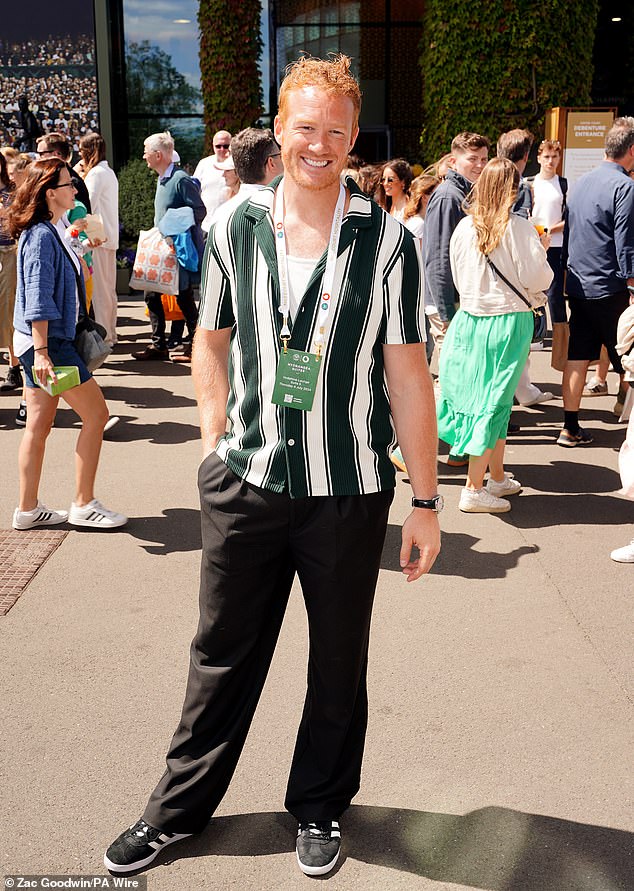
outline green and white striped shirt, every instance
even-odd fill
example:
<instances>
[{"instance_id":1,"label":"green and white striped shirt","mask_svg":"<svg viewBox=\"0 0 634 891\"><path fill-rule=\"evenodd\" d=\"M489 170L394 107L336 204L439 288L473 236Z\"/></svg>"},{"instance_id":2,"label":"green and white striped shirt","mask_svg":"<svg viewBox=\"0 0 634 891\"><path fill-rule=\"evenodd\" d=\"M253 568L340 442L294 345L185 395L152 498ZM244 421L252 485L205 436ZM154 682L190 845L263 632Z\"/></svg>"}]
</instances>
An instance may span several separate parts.
<instances>
[{"instance_id":1,"label":"green and white striped shirt","mask_svg":"<svg viewBox=\"0 0 634 891\"><path fill-rule=\"evenodd\" d=\"M395 441L383 364L383 344L423 343L425 336L420 266L415 243L410 233L360 191L351 179L346 181L352 197L342 225L324 350L312 411L306 412L271 404L281 342L280 335L282 323L272 209L277 180L239 206L227 220L217 224L209 235L203 264L199 326L209 330L232 328L229 362L230 393L227 409L231 429L218 444L215 451L236 475L259 487L278 492L288 491L291 497L367 494L394 487L395 474L388 454ZM313 272L293 322L289 350L314 351L313 336L320 303L320 286L326 263L325 251Z\"/></svg>"}]
</instances>

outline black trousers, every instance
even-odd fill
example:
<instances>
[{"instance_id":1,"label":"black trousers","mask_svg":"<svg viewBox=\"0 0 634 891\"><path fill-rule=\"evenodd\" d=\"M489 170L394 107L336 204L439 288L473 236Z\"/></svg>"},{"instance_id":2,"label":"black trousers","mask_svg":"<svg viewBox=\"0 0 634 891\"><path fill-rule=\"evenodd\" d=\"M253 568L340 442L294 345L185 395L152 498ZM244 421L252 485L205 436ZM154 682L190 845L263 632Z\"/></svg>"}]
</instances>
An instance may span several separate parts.
<instances>
[{"instance_id":1,"label":"black trousers","mask_svg":"<svg viewBox=\"0 0 634 891\"><path fill-rule=\"evenodd\" d=\"M166 333L166 322L161 293L155 292L146 292L145 301L149 311L152 333L152 344L159 349L165 349L167 344ZM196 329L198 314L198 310L193 295L193 287L189 286L180 290L176 298L179 307L185 317L190 339L192 339Z\"/></svg>"},{"instance_id":2,"label":"black trousers","mask_svg":"<svg viewBox=\"0 0 634 891\"><path fill-rule=\"evenodd\" d=\"M295 573L299 576L308 617L309 645L307 692L288 781L285 806L299 820L336 820L358 792L367 721L366 671L372 606L393 490L351 497L312 497L297 500L253 486L236 477L214 453L203 462L199 471L203 551L202 559L199 626L191 648L190 668L182 716L167 756L167 769L149 800L143 819L155 827L170 832L201 832L222 799L236 767L271 662Z\"/></svg>"}]
</instances>

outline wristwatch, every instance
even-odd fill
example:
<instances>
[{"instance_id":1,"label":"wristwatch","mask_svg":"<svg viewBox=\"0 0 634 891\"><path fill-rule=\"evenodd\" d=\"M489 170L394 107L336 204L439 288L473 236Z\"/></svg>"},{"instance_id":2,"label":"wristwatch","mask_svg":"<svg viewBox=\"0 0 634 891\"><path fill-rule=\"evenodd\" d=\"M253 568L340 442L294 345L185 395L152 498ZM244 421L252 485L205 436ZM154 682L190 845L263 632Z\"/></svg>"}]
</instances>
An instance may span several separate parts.
<instances>
[{"instance_id":1,"label":"wristwatch","mask_svg":"<svg viewBox=\"0 0 634 891\"><path fill-rule=\"evenodd\" d=\"M411 503L413 508L420 508L432 510L439 513L444 509L444 499L442 495L437 495L430 499L420 499L413 497Z\"/></svg>"}]
</instances>

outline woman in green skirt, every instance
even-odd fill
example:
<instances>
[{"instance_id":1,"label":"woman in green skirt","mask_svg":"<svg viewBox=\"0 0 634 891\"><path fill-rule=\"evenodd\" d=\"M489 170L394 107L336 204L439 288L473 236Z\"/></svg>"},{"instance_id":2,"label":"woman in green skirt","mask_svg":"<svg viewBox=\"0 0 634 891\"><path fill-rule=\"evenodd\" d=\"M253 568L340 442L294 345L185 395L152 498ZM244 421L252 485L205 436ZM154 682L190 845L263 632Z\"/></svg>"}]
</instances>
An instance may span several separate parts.
<instances>
[{"instance_id":1,"label":"woman in green skirt","mask_svg":"<svg viewBox=\"0 0 634 891\"><path fill-rule=\"evenodd\" d=\"M450 445L453 453L469 455L469 467L459 506L465 512L501 513L510 510L510 502L504 497L521 491L521 484L504 470L504 448L515 389L528 356L534 326L532 310L510 286L514 286L534 308L545 304L547 298L543 292L550 284L553 274L535 228L528 220L511 213L519 185L519 174L513 162L496 158L489 162L475 185L466 208L467 215L457 226L451 240L450 255L453 279L460 296L460 308L448 329L440 359L439 373L442 395L437 407L439 437ZM485 487L484 478L488 468L490 477Z\"/></svg>"}]
</instances>

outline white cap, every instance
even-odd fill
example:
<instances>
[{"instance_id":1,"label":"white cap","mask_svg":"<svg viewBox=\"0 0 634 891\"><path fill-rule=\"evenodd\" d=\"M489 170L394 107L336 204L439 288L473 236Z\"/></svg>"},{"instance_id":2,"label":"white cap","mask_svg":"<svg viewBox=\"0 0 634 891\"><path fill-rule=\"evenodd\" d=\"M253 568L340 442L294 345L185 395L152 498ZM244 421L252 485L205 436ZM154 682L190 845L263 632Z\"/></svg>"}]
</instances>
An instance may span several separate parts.
<instances>
[{"instance_id":1,"label":"white cap","mask_svg":"<svg viewBox=\"0 0 634 891\"><path fill-rule=\"evenodd\" d=\"M235 169L234 161L230 154L224 161L214 161L214 167L217 169L222 171L233 170Z\"/></svg>"},{"instance_id":2,"label":"white cap","mask_svg":"<svg viewBox=\"0 0 634 891\"><path fill-rule=\"evenodd\" d=\"M174 148L172 156L172 162L176 164L176 163L180 163L181 159L179 154Z\"/></svg>"}]
</instances>

